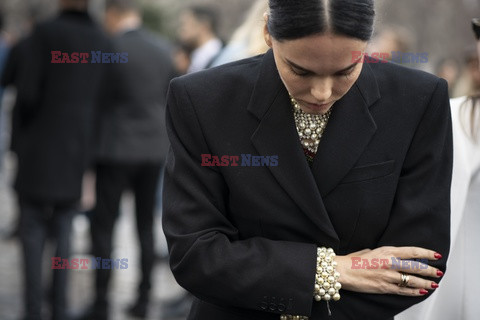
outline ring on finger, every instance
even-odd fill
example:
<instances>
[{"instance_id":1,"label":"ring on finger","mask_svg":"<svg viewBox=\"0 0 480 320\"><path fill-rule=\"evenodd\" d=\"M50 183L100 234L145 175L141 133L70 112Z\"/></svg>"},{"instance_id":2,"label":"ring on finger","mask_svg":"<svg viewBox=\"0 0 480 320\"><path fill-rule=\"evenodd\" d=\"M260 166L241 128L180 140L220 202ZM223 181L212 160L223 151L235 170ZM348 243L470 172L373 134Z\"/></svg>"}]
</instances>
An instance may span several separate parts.
<instances>
[{"instance_id":1,"label":"ring on finger","mask_svg":"<svg viewBox=\"0 0 480 320\"><path fill-rule=\"evenodd\" d=\"M409 275L408 275L404 273L400 273L401 277L400 283L397 285L400 287L407 287L408 285L408 283L410 279Z\"/></svg>"}]
</instances>

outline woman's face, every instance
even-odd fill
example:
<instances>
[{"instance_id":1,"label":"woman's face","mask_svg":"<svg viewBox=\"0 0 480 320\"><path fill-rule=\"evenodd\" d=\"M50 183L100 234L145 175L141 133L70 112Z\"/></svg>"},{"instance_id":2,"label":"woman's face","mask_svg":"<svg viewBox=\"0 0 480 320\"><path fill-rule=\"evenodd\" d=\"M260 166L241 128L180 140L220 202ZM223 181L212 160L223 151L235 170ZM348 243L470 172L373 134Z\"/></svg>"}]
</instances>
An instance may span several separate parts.
<instances>
[{"instance_id":1,"label":"woman's face","mask_svg":"<svg viewBox=\"0 0 480 320\"><path fill-rule=\"evenodd\" d=\"M362 69L363 63L358 63L359 56L352 52L364 52L368 42L349 37L329 34L315 35L293 40L278 41L271 36L265 26L265 39L268 46L272 48L277 68L281 78L288 91L304 112L312 114L325 114L334 104L346 94L358 78Z\"/></svg>"}]
</instances>

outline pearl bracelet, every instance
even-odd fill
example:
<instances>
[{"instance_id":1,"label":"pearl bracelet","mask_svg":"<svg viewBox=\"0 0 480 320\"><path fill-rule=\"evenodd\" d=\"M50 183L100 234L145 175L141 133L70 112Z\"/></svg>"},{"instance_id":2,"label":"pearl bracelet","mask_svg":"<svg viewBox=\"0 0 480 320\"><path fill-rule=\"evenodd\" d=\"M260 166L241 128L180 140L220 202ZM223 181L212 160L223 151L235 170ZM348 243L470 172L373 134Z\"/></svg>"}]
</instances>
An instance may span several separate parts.
<instances>
[{"instance_id":1,"label":"pearl bracelet","mask_svg":"<svg viewBox=\"0 0 480 320\"><path fill-rule=\"evenodd\" d=\"M330 316L331 312L328 303L331 300L338 301L340 298L339 290L341 289L341 284L337 281L341 274L336 271L337 264L334 260L335 254L332 248L319 247L317 250L317 258L316 269L315 286L313 295L316 302L323 300L327 302L327 307ZM305 316L281 314L280 320L308 320L309 318Z\"/></svg>"},{"instance_id":2,"label":"pearl bracelet","mask_svg":"<svg viewBox=\"0 0 480 320\"><path fill-rule=\"evenodd\" d=\"M336 270L337 263L334 260L335 254L332 248L320 247L322 248L317 248L317 261L315 283L314 294L314 300L319 301L323 300L327 301L331 300L338 301L340 298L339 290L341 289L341 284L337 281L340 275Z\"/></svg>"}]
</instances>

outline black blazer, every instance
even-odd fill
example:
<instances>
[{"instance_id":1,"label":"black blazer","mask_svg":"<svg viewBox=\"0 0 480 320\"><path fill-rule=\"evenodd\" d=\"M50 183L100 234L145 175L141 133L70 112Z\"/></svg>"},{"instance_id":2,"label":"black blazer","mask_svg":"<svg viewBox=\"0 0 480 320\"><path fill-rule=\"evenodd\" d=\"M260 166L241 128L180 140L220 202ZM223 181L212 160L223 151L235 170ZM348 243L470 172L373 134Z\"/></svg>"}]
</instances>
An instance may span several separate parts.
<instances>
[{"instance_id":1,"label":"black blazer","mask_svg":"<svg viewBox=\"0 0 480 320\"><path fill-rule=\"evenodd\" d=\"M128 53L128 62L109 65L109 78L107 88L104 92L98 137L97 157L99 161L130 162L153 162L164 161L168 150L169 144L165 126L165 114L166 96L169 83L174 75L174 68L170 54L170 49L168 45L142 29L136 29L125 33L114 39L115 52Z\"/></svg>"},{"instance_id":2,"label":"black blazer","mask_svg":"<svg viewBox=\"0 0 480 320\"><path fill-rule=\"evenodd\" d=\"M178 282L198 298L188 319L278 319L281 313L310 316L310 319L387 319L423 299L393 295L372 295L341 290L341 301L330 303L333 316L328 318L326 303L312 301L317 246L332 247L339 256L363 249L384 246L420 246L441 252L445 258L432 264L444 270L449 249L450 205L449 199L452 161L451 120L446 82L432 75L388 63L364 65L360 77L348 93L335 105L312 167L308 166L299 141L288 94L280 79L271 51L264 55L172 80L167 105L167 128L171 144L165 180L163 223L169 246L171 267ZM278 156L278 166L260 167L237 166L215 167L201 166L201 154Z\"/></svg>"},{"instance_id":3,"label":"black blazer","mask_svg":"<svg viewBox=\"0 0 480 320\"><path fill-rule=\"evenodd\" d=\"M60 202L68 202L75 201L80 197L82 176L93 154L93 132L97 105L103 77L105 73L104 65L87 63L69 64L52 64L51 51L60 51L69 53L98 51L111 52L111 47L107 38L86 12L64 11L59 16L38 25L24 47L18 53L28 52L28 59L20 59L15 82L17 90L16 116L14 136L15 148L18 158L18 169L15 187L20 195L37 201Z\"/></svg>"}]
</instances>

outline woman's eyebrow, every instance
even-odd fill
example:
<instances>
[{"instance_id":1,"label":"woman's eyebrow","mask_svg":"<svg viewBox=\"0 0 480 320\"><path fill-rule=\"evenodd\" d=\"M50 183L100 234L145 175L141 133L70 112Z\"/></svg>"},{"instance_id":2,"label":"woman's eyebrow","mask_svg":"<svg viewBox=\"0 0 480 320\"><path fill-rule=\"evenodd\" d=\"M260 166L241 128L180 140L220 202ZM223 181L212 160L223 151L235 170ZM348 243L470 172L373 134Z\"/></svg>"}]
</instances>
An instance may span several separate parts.
<instances>
[{"instance_id":1,"label":"woman's eyebrow","mask_svg":"<svg viewBox=\"0 0 480 320\"><path fill-rule=\"evenodd\" d=\"M308 73L316 73L312 71L300 66L293 62L287 59L285 59L287 63L291 65L293 67L303 72ZM345 72L349 70L355 66L358 62L358 61L355 62L345 68L342 69L335 72L334 74L337 74Z\"/></svg>"}]
</instances>

